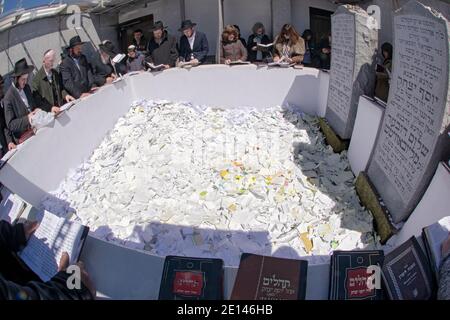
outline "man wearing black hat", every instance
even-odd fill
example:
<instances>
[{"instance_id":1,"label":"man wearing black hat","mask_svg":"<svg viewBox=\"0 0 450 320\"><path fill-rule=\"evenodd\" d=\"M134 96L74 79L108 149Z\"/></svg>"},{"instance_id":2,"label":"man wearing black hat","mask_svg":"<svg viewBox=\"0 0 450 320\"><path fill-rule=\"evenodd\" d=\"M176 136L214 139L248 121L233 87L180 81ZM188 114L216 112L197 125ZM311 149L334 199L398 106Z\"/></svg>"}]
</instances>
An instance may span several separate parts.
<instances>
[{"instance_id":1,"label":"man wearing black hat","mask_svg":"<svg viewBox=\"0 0 450 320\"><path fill-rule=\"evenodd\" d=\"M27 83L28 81L29 74L34 68L33 66L29 66L25 58L23 58L15 63L14 70L14 82L8 90L3 101L6 125L13 137L15 143L19 143L23 135L32 129L31 124L31 118L39 109L33 97L31 89Z\"/></svg>"},{"instance_id":2,"label":"man wearing black hat","mask_svg":"<svg viewBox=\"0 0 450 320\"><path fill-rule=\"evenodd\" d=\"M108 84L112 83L117 77L116 71L113 65L113 62L110 60L117 55L114 46L111 41L107 40L100 44L99 45L99 56L92 61L92 67L94 82L98 87ZM122 70L116 70L119 72L124 73Z\"/></svg>"},{"instance_id":3,"label":"man wearing black hat","mask_svg":"<svg viewBox=\"0 0 450 320\"><path fill-rule=\"evenodd\" d=\"M155 65L164 65L166 69L171 67L175 67L178 57L177 45L177 41L175 37L169 34L161 21L157 21L152 27L151 30L153 34L153 38L149 41L147 49L148 57L147 55L146 61Z\"/></svg>"},{"instance_id":4,"label":"man wearing black hat","mask_svg":"<svg viewBox=\"0 0 450 320\"><path fill-rule=\"evenodd\" d=\"M15 148L16 146L14 142L13 143L13 138L10 131L9 130L6 125L3 105L4 91L4 81L2 76L0 74L0 148L1 146L0 154L0 158L10 150Z\"/></svg>"},{"instance_id":5,"label":"man wearing black hat","mask_svg":"<svg viewBox=\"0 0 450 320\"><path fill-rule=\"evenodd\" d=\"M94 85L93 77L91 68L87 61L86 57L81 52L82 45L84 44L78 35L70 39L68 50L68 54L61 63L60 69L64 87L67 92L76 99L87 96Z\"/></svg>"},{"instance_id":6,"label":"man wearing black hat","mask_svg":"<svg viewBox=\"0 0 450 320\"><path fill-rule=\"evenodd\" d=\"M194 27L197 25L190 20L183 21L179 30L183 35L180 40L179 48L180 56L180 60L185 62L189 62L194 65L202 63L206 60L209 50L208 41L205 34L194 29Z\"/></svg>"}]
</instances>

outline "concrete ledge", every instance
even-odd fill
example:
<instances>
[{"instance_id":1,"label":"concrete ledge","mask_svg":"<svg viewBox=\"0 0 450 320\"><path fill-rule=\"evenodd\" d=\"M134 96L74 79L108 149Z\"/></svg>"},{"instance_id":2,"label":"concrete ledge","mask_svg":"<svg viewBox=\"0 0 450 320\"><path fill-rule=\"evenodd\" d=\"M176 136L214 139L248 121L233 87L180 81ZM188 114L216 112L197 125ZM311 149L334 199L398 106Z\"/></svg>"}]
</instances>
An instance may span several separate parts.
<instances>
[{"instance_id":1,"label":"concrete ledge","mask_svg":"<svg viewBox=\"0 0 450 320\"><path fill-rule=\"evenodd\" d=\"M390 221L385 207L381 205L378 194L369 179L365 172L361 172L358 176L356 183L356 190L361 202L372 214L375 220L375 229L380 237L380 243L385 244L397 231Z\"/></svg>"},{"instance_id":2,"label":"concrete ledge","mask_svg":"<svg viewBox=\"0 0 450 320\"><path fill-rule=\"evenodd\" d=\"M343 140L339 138L339 137L334 131L324 118L320 118L319 123L321 130L325 136L326 140L326 141L333 149L334 153L339 153L343 151L348 149L349 145L349 140Z\"/></svg>"}]
</instances>

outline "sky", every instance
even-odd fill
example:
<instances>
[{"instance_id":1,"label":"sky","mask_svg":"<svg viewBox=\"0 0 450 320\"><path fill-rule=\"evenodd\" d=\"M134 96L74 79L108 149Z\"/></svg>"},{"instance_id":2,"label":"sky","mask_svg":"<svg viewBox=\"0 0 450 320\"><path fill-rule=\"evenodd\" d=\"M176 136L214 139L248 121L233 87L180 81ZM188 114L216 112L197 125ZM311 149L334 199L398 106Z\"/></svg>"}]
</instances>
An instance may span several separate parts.
<instances>
[{"instance_id":1,"label":"sky","mask_svg":"<svg viewBox=\"0 0 450 320\"><path fill-rule=\"evenodd\" d=\"M52 0L22 0L22 7L25 8L35 7L36 6L49 4ZM8 11L16 9L20 1L16 0L5 0L5 8L4 13L8 12ZM55 0L55 4L59 2L59 0Z\"/></svg>"}]
</instances>

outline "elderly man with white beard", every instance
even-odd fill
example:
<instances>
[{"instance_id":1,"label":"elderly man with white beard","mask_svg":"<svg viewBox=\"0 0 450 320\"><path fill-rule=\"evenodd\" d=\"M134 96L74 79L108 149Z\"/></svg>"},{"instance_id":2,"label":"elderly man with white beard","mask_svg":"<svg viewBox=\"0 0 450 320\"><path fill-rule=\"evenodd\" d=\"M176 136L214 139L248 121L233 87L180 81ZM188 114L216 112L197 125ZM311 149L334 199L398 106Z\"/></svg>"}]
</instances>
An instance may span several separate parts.
<instances>
[{"instance_id":1,"label":"elderly man with white beard","mask_svg":"<svg viewBox=\"0 0 450 320\"><path fill-rule=\"evenodd\" d=\"M92 66L94 78L94 82L97 86L101 86L112 83L116 79L118 75L117 73L122 74L126 74L126 67L121 63L114 65L114 62L112 60L117 54L114 46L111 41L106 40L99 45L99 59L95 59L92 63Z\"/></svg>"}]
</instances>

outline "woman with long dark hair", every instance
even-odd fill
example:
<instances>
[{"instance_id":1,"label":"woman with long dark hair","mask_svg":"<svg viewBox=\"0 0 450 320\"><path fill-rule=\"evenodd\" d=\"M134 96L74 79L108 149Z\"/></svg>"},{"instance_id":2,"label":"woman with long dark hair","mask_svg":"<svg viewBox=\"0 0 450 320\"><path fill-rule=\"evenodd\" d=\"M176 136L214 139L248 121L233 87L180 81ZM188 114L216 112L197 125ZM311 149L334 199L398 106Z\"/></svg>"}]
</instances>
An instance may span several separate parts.
<instances>
[{"instance_id":1,"label":"woman with long dark hair","mask_svg":"<svg viewBox=\"0 0 450 320\"><path fill-rule=\"evenodd\" d=\"M283 62L299 64L303 62L304 57L305 53L305 42L299 35L291 24L285 24L282 28L280 34L275 38L274 59L275 62Z\"/></svg>"}]
</instances>

